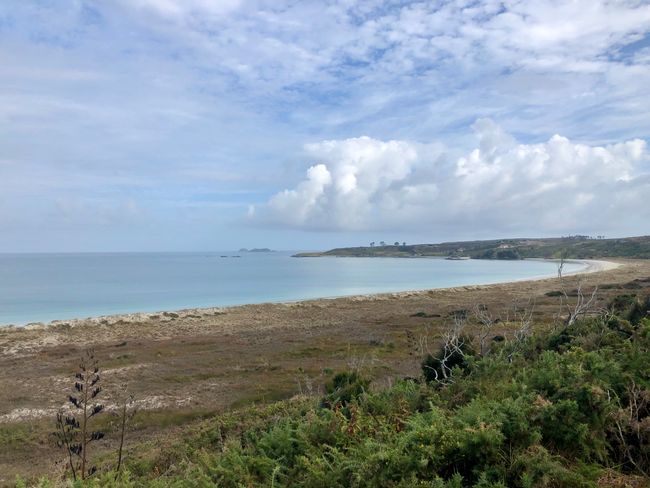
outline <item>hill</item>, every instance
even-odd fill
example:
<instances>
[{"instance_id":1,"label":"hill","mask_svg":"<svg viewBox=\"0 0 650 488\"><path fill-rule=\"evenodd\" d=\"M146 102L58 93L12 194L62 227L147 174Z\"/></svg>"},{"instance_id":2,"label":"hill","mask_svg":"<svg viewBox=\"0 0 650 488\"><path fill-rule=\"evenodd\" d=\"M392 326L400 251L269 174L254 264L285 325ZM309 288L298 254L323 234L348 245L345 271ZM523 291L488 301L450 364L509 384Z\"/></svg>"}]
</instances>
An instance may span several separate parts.
<instances>
[{"instance_id":1,"label":"hill","mask_svg":"<svg viewBox=\"0 0 650 488\"><path fill-rule=\"evenodd\" d=\"M528 238L449 242L436 244L396 245L338 248L319 253L299 253L294 257L320 257L327 256L350 257L443 257L464 256L476 259L502 259L506 260L532 258L558 258L563 256L568 259L593 259L611 257L650 259L650 236L609 239L595 239L585 236L568 236L570 237L532 239Z\"/></svg>"}]
</instances>

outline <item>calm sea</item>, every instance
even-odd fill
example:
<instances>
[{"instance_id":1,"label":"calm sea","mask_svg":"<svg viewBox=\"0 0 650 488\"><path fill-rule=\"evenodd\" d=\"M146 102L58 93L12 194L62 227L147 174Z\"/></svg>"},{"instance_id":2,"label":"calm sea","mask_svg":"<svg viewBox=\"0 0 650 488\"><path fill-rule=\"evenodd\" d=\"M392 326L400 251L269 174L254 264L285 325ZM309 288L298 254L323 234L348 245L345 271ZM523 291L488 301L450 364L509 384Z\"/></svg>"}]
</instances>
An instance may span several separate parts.
<instances>
[{"instance_id":1,"label":"calm sea","mask_svg":"<svg viewBox=\"0 0 650 488\"><path fill-rule=\"evenodd\" d=\"M94 254L0 254L0 324L15 324L134 312L145 312L303 299L501 282L556 274L556 264L539 261L485 261L479 260L453 261L431 258L408 259L388 258L292 258L290 252L254 253L218 252L214 253L128 253ZM579 269L582 264L565 264L565 273Z\"/></svg>"}]
</instances>

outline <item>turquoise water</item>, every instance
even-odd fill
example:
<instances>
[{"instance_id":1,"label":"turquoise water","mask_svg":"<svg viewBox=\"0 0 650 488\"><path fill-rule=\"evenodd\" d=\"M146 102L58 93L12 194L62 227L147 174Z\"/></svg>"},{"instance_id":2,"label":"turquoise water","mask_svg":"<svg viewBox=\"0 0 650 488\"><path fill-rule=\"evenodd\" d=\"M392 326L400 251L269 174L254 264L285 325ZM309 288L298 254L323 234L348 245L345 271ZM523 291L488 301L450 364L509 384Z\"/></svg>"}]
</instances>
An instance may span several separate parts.
<instances>
[{"instance_id":1,"label":"turquoise water","mask_svg":"<svg viewBox=\"0 0 650 488\"><path fill-rule=\"evenodd\" d=\"M431 258L406 259L391 258L291 258L288 252L264 253L217 252L213 253L127 253L105 254L0 254L0 324L15 324L134 312L144 312L292 300L501 282L556 274L556 265L550 262L532 261L489 261L477 260L455 261ZM565 273L580 269L581 263L565 264Z\"/></svg>"}]
</instances>

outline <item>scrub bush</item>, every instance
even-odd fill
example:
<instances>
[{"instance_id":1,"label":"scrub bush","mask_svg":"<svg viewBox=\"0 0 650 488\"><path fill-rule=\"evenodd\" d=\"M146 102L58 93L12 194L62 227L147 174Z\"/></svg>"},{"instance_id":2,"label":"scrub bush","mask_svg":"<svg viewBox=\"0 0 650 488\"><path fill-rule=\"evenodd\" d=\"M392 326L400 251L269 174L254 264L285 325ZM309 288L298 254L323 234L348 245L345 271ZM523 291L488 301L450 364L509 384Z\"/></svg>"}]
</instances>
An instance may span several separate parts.
<instances>
[{"instance_id":1,"label":"scrub bush","mask_svg":"<svg viewBox=\"0 0 650 488\"><path fill-rule=\"evenodd\" d=\"M647 301L621 299L601 316L580 319L562 330L533 334L516 345L506 342L485 356L474 356L469 349L454 365L453 383L402 381L385 390L369 391L370 382L356 371L337 374L326 386L326 396L318 402L302 398L231 413L206 421L199 433L190 434L184 443L176 447L174 463L167 458L150 461L147 472L137 468L138 460L129 460L123 473L124 486L317 487L401 487L478 488L586 487L597 486L598 480L613 473L623 481L629 476L646 476L650 471L650 319L630 310L642 310ZM109 472L78 486L115 486Z\"/></svg>"}]
</instances>

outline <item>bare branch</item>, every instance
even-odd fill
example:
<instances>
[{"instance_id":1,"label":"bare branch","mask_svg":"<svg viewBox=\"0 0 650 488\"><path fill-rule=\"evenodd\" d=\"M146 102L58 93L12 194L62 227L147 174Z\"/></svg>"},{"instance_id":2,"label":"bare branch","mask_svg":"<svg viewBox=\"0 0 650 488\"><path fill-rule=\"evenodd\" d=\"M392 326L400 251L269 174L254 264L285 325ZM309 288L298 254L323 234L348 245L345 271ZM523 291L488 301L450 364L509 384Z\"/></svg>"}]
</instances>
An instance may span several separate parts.
<instances>
[{"instance_id":1,"label":"bare branch","mask_svg":"<svg viewBox=\"0 0 650 488\"><path fill-rule=\"evenodd\" d=\"M476 303L473 310L473 314L479 326L478 337L480 351L480 355L483 356L489 352L488 341L489 336L490 336L495 325L501 321L500 317L496 317L491 314L485 306Z\"/></svg>"},{"instance_id":2,"label":"bare branch","mask_svg":"<svg viewBox=\"0 0 650 488\"><path fill-rule=\"evenodd\" d=\"M583 280L579 280L576 292L576 301L571 305L568 294L563 286L563 293L565 300L565 304L568 314L565 324L567 327L573 325L578 318L587 314L592 310L593 306L597 299L598 287L594 287L591 294L584 295L583 286Z\"/></svg>"}]
</instances>

